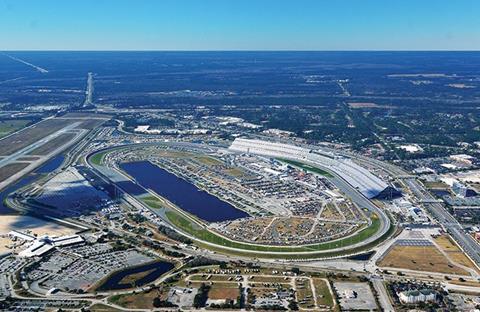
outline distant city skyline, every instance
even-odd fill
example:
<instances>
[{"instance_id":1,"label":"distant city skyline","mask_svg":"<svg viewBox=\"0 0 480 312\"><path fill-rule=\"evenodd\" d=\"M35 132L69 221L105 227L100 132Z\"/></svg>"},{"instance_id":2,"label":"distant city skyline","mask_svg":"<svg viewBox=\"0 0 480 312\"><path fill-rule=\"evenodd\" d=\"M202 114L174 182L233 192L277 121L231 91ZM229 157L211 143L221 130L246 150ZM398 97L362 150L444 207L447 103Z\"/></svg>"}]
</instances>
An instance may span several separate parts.
<instances>
[{"instance_id":1,"label":"distant city skyline","mask_svg":"<svg viewBox=\"0 0 480 312\"><path fill-rule=\"evenodd\" d=\"M364 0L326 1L305 0L301 1L263 0L201 0L145 0L141 1L125 0L84 1L26 0L22 1L0 0L0 50L222 50L480 50L480 2L472 0L450 1L446 0L398 1Z\"/></svg>"}]
</instances>

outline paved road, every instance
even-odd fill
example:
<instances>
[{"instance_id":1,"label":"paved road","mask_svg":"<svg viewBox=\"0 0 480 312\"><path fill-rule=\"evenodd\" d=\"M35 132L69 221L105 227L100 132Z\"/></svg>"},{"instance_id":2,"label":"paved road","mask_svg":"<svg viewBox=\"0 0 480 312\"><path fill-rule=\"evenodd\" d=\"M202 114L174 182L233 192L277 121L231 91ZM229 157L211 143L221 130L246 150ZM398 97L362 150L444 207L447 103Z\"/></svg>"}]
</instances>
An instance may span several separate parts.
<instances>
[{"instance_id":1,"label":"paved road","mask_svg":"<svg viewBox=\"0 0 480 312\"><path fill-rule=\"evenodd\" d=\"M393 312L395 311L391 303L386 289L382 278L372 278L372 282L373 286L377 292L379 301L381 306L382 310L386 312Z\"/></svg>"},{"instance_id":2,"label":"paved road","mask_svg":"<svg viewBox=\"0 0 480 312\"><path fill-rule=\"evenodd\" d=\"M465 232L463 228L453 216L446 210L442 204L438 203L424 203L425 207L434 217L453 237L468 255L478 264L480 264L480 247L476 241L467 233ZM414 179L405 179L405 182L419 200L431 200L435 198L426 190Z\"/></svg>"},{"instance_id":3,"label":"paved road","mask_svg":"<svg viewBox=\"0 0 480 312\"><path fill-rule=\"evenodd\" d=\"M83 106L86 107L92 105L93 105L93 93L94 89L93 80L93 73L89 72L88 74L87 83L87 88L85 94L85 100Z\"/></svg>"},{"instance_id":4,"label":"paved road","mask_svg":"<svg viewBox=\"0 0 480 312\"><path fill-rule=\"evenodd\" d=\"M335 248L322 251L306 251L301 253L307 255L343 251L347 251L352 248L359 247L374 241L387 232L390 227L390 220L382 211L367 199L351 186L344 180L335 174L332 182L340 189L349 195L354 202L362 208L366 208L375 213L382 220L380 230L365 240L348 246ZM210 152L215 151L216 148L207 145L183 142L163 142L161 143L154 143L132 144L131 147L145 146L159 144L168 145L174 147L182 147L197 151ZM128 178L114 169L102 166L89 165L101 176L113 183L124 181ZM297 252L251 251L254 253L260 254L279 254L283 255L292 254L297 254ZM178 229L175 229L185 236L193 240L198 240L198 239ZM221 247L227 249L234 251L240 251L245 252L247 250L223 246ZM202 243L213 246L219 246L217 245L203 240ZM117 185L118 188L127 194L122 188ZM158 214L158 210L152 210L152 212ZM315 166L318 164L308 163Z\"/></svg>"}]
</instances>

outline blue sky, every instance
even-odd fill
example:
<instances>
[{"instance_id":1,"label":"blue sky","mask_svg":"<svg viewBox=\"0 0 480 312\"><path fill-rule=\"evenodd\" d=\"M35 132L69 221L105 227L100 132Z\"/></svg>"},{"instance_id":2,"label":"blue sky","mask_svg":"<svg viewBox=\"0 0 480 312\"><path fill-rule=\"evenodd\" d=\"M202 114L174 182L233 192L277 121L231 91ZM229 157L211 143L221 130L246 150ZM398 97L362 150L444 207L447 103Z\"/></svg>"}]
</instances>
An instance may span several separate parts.
<instances>
[{"instance_id":1,"label":"blue sky","mask_svg":"<svg viewBox=\"0 0 480 312\"><path fill-rule=\"evenodd\" d=\"M206 50L480 50L480 0L284 0L55 0L0 0L0 50Z\"/></svg>"}]
</instances>

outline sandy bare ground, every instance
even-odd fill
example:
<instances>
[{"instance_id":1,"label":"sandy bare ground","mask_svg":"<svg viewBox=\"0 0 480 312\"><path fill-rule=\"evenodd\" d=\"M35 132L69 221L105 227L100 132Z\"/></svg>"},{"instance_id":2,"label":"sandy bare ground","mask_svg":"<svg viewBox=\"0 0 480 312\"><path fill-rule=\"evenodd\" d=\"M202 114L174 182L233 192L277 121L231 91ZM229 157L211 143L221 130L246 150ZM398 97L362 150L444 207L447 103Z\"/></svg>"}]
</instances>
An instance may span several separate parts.
<instances>
[{"instance_id":1,"label":"sandy bare ground","mask_svg":"<svg viewBox=\"0 0 480 312\"><path fill-rule=\"evenodd\" d=\"M39 235L39 236L48 234L52 236L56 235L57 236L72 234L76 231L75 230L58 224L29 216L13 215L5 215L0 217L0 234L6 234L12 230L15 230Z\"/></svg>"},{"instance_id":2,"label":"sandy bare ground","mask_svg":"<svg viewBox=\"0 0 480 312\"><path fill-rule=\"evenodd\" d=\"M0 254L13 251L13 248L7 248L18 244L9 239L6 234L11 231L15 230L34 235L43 236L41 235L58 236L71 234L75 233L75 230L58 224L29 216L15 215L4 215L0 217Z\"/></svg>"}]
</instances>

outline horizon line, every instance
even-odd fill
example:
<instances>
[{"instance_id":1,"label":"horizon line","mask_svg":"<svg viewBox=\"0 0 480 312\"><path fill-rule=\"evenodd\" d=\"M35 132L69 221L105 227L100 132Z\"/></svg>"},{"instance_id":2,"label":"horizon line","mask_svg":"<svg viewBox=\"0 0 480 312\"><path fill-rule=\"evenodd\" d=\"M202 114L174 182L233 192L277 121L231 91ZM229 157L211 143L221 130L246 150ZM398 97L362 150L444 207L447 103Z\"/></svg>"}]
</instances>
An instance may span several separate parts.
<instances>
[{"instance_id":1,"label":"horizon line","mask_svg":"<svg viewBox=\"0 0 480 312\"><path fill-rule=\"evenodd\" d=\"M233 49L179 49L97 49L99 50L93 49L2 49L0 52L480 52L480 49L476 50L468 49L414 49L410 50L406 49L328 49L323 50L305 49Z\"/></svg>"}]
</instances>

